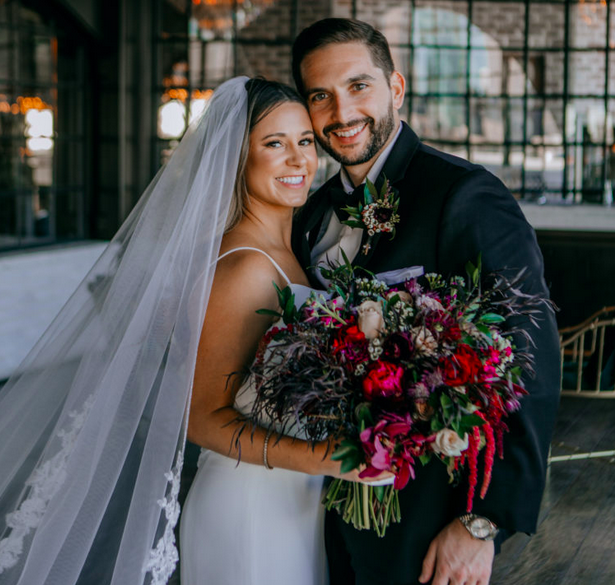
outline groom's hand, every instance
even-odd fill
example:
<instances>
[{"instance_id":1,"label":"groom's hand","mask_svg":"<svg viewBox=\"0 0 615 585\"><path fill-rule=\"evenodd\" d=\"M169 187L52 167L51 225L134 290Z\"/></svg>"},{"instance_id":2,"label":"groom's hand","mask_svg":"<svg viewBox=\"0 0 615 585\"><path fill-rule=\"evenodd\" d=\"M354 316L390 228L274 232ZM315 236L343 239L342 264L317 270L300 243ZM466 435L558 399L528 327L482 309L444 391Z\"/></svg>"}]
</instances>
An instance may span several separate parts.
<instances>
[{"instance_id":1,"label":"groom's hand","mask_svg":"<svg viewBox=\"0 0 615 585\"><path fill-rule=\"evenodd\" d=\"M490 541L484 541L473 538L459 520L455 519L439 533L431 543L423 563L422 570L419 581L426 584L433 577L432 585L488 585L491 573L494 556L494 543Z\"/></svg>"}]
</instances>

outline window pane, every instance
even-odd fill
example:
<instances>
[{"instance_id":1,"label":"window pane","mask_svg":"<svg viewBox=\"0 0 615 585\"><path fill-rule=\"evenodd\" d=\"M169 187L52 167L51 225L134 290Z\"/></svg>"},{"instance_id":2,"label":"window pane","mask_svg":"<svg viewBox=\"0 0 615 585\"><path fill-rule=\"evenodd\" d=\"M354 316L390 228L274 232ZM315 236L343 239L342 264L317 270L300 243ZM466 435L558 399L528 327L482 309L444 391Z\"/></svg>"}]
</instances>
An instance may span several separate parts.
<instances>
[{"instance_id":1,"label":"window pane","mask_svg":"<svg viewBox=\"0 0 615 585\"><path fill-rule=\"evenodd\" d=\"M564 170L564 151L563 146L538 146L528 145L526 149L525 166L525 184L526 198L534 199L544 195L544 201L559 202L562 198Z\"/></svg>"},{"instance_id":2,"label":"window pane","mask_svg":"<svg viewBox=\"0 0 615 585\"><path fill-rule=\"evenodd\" d=\"M615 96L615 51L609 51L609 86L608 91L610 96ZM613 16L615 21L615 10Z\"/></svg>"},{"instance_id":3,"label":"window pane","mask_svg":"<svg viewBox=\"0 0 615 585\"><path fill-rule=\"evenodd\" d=\"M363 1L359 0L356 2L357 8L357 17L358 19L369 23L383 33L387 39L389 43L393 45L402 43L407 44L410 40L411 27L410 27L412 7L412 3L404 0L393 0L385 3L381 2L375 2L371 0ZM318 2L299 2L299 4L313 4L318 5ZM328 16L328 14L323 14L323 17Z\"/></svg>"},{"instance_id":4,"label":"window pane","mask_svg":"<svg viewBox=\"0 0 615 585\"><path fill-rule=\"evenodd\" d=\"M341 18L353 18L353 0L335 0L332 4L332 17ZM320 18L314 18L314 15L309 13L313 11L314 3L310 2L299 2L300 14L305 12L306 13L301 20L299 30L308 26ZM307 10L308 6L312 8Z\"/></svg>"},{"instance_id":5,"label":"window pane","mask_svg":"<svg viewBox=\"0 0 615 585\"><path fill-rule=\"evenodd\" d=\"M519 48L523 47L525 31L525 5L523 1L502 3L489 1L474 1L472 7L471 45L475 47L486 47L494 45L500 47L514 47Z\"/></svg>"},{"instance_id":6,"label":"window pane","mask_svg":"<svg viewBox=\"0 0 615 585\"><path fill-rule=\"evenodd\" d=\"M569 62L569 89L570 93L578 95L590 95L603 94L605 89L605 53L596 51L585 51L583 52L571 52Z\"/></svg>"},{"instance_id":7,"label":"window pane","mask_svg":"<svg viewBox=\"0 0 615 585\"><path fill-rule=\"evenodd\" d=\"M470 141L474 143L491 142L502 143L507 135L505 123L506 109L506 104L508 100L499 98L472 98L470 104L471 123L470 126Z\"/></svg>"},{"instance_id":8,"label":"window pane","mask_svg":"<svg viewBox=\"0 0 615 585\"><path fill-rule=\"evenodd\" d=\"M472 92L477 95L489 95L494 96L505 95L518 96L523 95L525 84L525 74L523 70L523 55L517 52L504 52L496 48L489 50L473 49L471 55L471 77L470 81Z\"/></svg>"},{"instance_id":9,"label":"window pane","mask_svg":"<svg viewBox=\"0 0 615 585\"><path fill-rule=\"evenodd\" d=\"M605 105L603 100L599 99L577 99L569 101L567 112L567 135L568 141L582 143L593 143L602 144L604 137Z\"/></svg>"},{"instance_id":10,"label":"window pane","mask_svg":"<svg viewBox=\"0 0 615 585\"><path fill-rule=\"evenodd\" d=\"M238 44L236 48L238 55L238 74L252 77L261 75L267 78L287 83L291 83L291 72L290 68L291 60L291 49L290 45L264 45L256 44L244 45Z\"/></svg>"},{"instance_id":11,"label":"window pane","mask_svg":"<svg viewBox=\"0 0 615 585\"><path fill-rule=\"evenodd\" d=\"M570 5L569 35L571 47L580 48L600 48L604 49L606 45L606 25L607 7L605 3L599 2L584 2Z\"/></svg>"},{"instance_id":12,"label":"window pane","mask_svg":"<svg viewBox=\"0 0 615 585\"><path fill-rule=\"evenodd\" d=\"M408 74L412 71L411 62L411 58L410 49L406 47L391 47L391 54L393 59L394 65L396 70L401 72L408 79Z\"/></svg>"},{"instance_id":13,"label":"window pane","mask_svg":"<svg viewBox=\"0 0 615 585\"><path fill-rule=\"evenodd\" d=\"M528 41L529 47L550 48L559 48L564 46L565 38L565 12L566 8L563 2L559 3L548 2L530 1L529 26L529 36Z\"/></svg>"},{"instance_id":14,"label":"window pane","mask_svg":"<svg viewBox=\"0 0 615 585\"><path fill-rule=\"evenodd\" d=\"M49 83L53 81L56 68L53 47L56 43L56 39L46 36L20 34L19 61L19 75L21 79L36 82L45 82Z\"/></svg>"},{"instance_id":15,"label":"window pane","mask_svg":"<svg viewBox=\"0 0 615 585\"><path fill-rule=\"evenodd\" d=\"M472 162L482 165L501 179L504 183L513 193L518 194L521 189L521 178L522 172L523 152L518 148L507 148L503 146L474 146L471 150L471 158Z\"/></svg>"},{"instance_id":16,"label":"window pane","mask_svg":"<svg viewBox=\"0 0 615 585\"><path fill-rule=\"evenodd\" d=\"M531 58L537 59L542 59L544 75L544 86L545 94L562 94L564 89L564 61L565 59L564 52L554 51L556 52L532 53Z\"/></svg>"},{"instance_id":17,"label":"window pane","mask_svg":"<svg viewBox=\"0 0 615 585\"><path fill-rule=\"evenodd\" d=\"M56 194L56 200L55 204L56 208L56 233L58 238L71 239L83 237L81 232L79 218L82 212L81 206L83 199L83 194L77 191L71 191L59 190Z\"/></svg>"},{"instance_id":18,"label":"window pane","mask_svg":"<svg viewBox=\"0 0 615 585\"><path fill-rule=\"evenodd\" d=\"M426 139L434 139L458 141L463 141L467 140L466 107L465 99L455 98L433 98L414 97L411 121L411 125L420 137Z\"/></svg>"},{"instance_id":19,"label":"window pane","mask_svg":"<svg viewBox=\"0 0 615 585\"><path fill-rule=\"evenodd\" d=\"M418 94L435 93L442 93L465 94L467 85L466 74L467 68L466 57L467 51L459 49L417 48L414 52L413 85L414 92Z\"/></svg>"},{"instance_id":20,"label":"window pane","mask_svg":"<svg viewBox=\"0 0 615 585\"><path fill-rule=\"evenodd\" d=\"M414 44L422 44L467 47L468 8L466 0L415 0L414 19L412 23Z\"/></svg>"},{"instance_id":21,"label":"window pane","mask_svg":"<svg viewBox=\"0 0 615 585\"><path fill-rule=\"evenodd\" d=\"M426 140L425 143L437 149L446 153L466 159L468 159L468 150L466 146L458 144L439 141L432 141Z\"/></svg>"},{"instance_id":22,"label":"window pane","mask_svg":"<svg viewBox=\"0 0 615 585\"><path fill-rule=\"evenodd\" d=\"M563 100L537 99L528 99L527 120L527 139L534 144L545 144L558 145L563 143L564 117L564 113Z\"/></svg>"}]
</instances>

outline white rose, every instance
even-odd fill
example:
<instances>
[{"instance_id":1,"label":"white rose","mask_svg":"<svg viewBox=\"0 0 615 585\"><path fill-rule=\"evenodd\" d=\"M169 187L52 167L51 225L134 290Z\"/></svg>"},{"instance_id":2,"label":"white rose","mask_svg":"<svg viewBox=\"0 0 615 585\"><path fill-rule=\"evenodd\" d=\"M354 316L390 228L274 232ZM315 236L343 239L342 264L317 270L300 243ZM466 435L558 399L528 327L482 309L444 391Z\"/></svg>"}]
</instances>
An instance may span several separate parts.
<instances>
[{"instance_id":1,"label":"white rose","mask_svg":"<svg viewBox=\"0 0 615 585\"><path fill-rule=\"evenodd\" d=\"M373 339L379 336L384 327L384 321L382 311L382 303L374 301L369 300L362 302L358 309L358 327L364 334L367 339Z\"/></svg>"},{"instance_id":2,"label":"white rose","mask_svg":"<svg viewBox=\"0 0 615 585\"><path fill-rule=\"evenodd\" d=\"M446 428L438 432L432 447L435 452L448 456L460 456L462 452L468 448L469 442L467 434L465 434L463 439L453 430Z\"/></svg>"},{"instance_id":3,"label":"white rose","mask_svg":"<svg viewBox=\"0 0 615 585\"><path fill-rule=\"evenodd\" d=\"M430 355L437 349L438 345L437 341L429 330L423 327L421 328L413 328L411 331L413 344L416 351L423 354Z\"/></svg>"}]
</instances>

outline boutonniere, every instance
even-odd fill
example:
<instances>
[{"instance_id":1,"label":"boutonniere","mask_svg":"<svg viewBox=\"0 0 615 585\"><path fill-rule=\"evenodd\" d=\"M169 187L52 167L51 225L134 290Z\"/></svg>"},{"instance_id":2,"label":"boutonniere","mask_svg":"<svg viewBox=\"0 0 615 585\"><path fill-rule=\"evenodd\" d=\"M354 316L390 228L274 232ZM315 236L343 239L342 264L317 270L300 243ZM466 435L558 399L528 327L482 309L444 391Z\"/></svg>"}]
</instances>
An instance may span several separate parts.
<instances>
[{"instance_id":1,"label":"boutonniere","mask_svg":"<svg viewBox=\"0 0 615 585\"><path fill-rule=\"evenodd\" d=\"M355 228L361 228L367 230L368 238L362 249L363 253L367 254L371 248L372 238L379 233L389 233L392 240L395 235L395 227L400 219L398 213L399 202L398 191L390 185L389 181L385 178L379 194L373 182L367 179L365 184L363 202L359 201L358 205L354 207L348 206L342 209L351 216L342 223Z\"/></svg>"}]
</instances>

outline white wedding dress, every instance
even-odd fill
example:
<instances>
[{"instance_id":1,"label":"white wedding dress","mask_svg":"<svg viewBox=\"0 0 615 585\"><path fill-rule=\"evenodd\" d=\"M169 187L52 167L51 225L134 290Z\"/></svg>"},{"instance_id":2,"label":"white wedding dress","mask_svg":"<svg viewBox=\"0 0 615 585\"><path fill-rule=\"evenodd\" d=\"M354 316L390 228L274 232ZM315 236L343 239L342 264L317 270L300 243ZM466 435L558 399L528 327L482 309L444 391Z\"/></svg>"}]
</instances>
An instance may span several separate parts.
<instances>
[{"instance_id":1,"label":"white wedding dress","mask_svg":"<svg viewBox=\"0 0 615 585\"><path fill-rule=\"evenodd\" d=\"M324 541L323 477L279 469L268 470L262 465L250 464L203 449L198 462L198 469L182 512L180 535L181 565L181 585L326 585L328 581ZM249 414L254 398L254 388L248 379L238 392L234 406L241 413ZM239 249L251 249L265 254L272 262L294 292L296 305L300 306L312 290L308 287L292 283L273 259L262 251L254 248L235 248L219 258Z\"/></svg>"}]
</instances>

